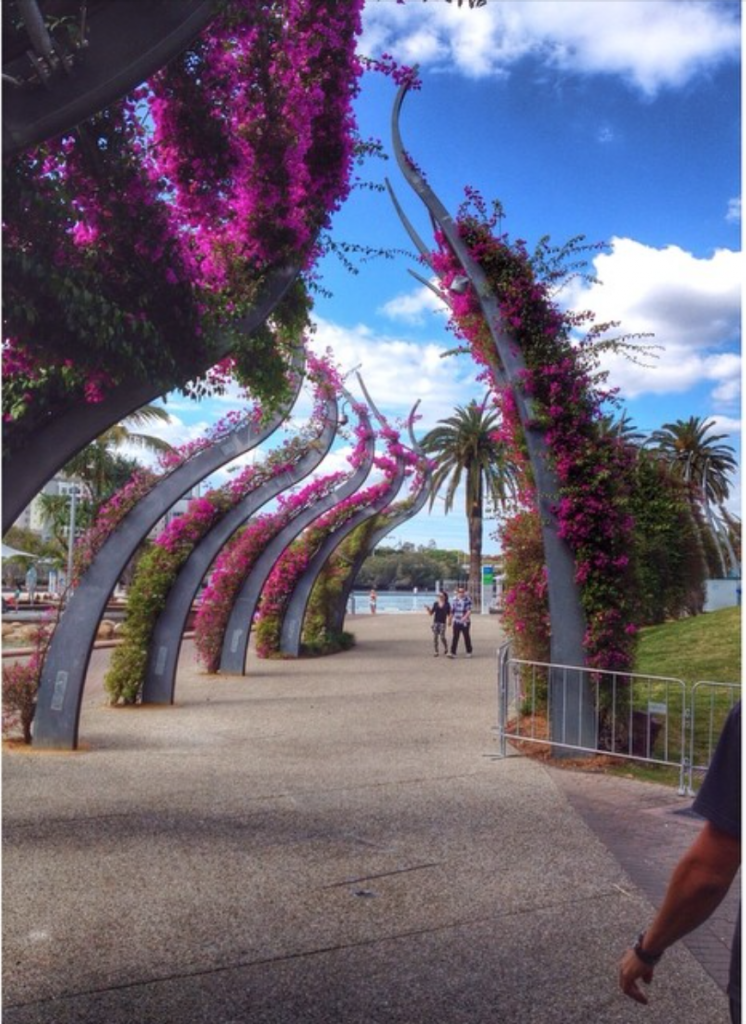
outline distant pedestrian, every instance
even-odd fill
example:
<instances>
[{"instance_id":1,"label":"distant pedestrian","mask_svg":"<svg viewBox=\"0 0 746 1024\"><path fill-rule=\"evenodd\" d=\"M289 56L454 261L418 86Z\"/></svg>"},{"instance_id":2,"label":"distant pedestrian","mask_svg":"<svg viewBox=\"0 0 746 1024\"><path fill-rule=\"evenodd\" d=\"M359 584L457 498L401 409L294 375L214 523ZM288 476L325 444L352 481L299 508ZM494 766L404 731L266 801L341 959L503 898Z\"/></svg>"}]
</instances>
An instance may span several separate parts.
<instances>
[{"instance_id":1,"label":"distant pedestrian","mask_svg":"<svg viewBox=\"0 0 746 1024\"><path fill-rule=\"evenodd\" d=\"M450 652L447 657L452 658L456 657L460 638L463 634L466 651L466 657L470 658L472 654L472 645L470 633L472 602L463 585L458 585L457 592L451 606L451 614L449 623L452 627L452 636Z\"/></svg>"},{"instance_id":2,"label":"distant pedestrian","mask_svg":"<svg viewBox=\"0 0 746 1024\"><path fill-rule=\"evenodd\" d=\"M26 573L25 582L26 590L28 591L29 599L29 605L33 606L35 602L37 585L38 585L38 577L37 570L33 564Z\"/></svg>"},{"instance_id":3,"label":"distant pedestrian","mask_svg":"<svg viewBox=\"0 0 746 1024\"><path fill-rule=\"evenodd\" d=\"M437 599L432 606L426 606L426 611L432 618L431 629L433 634L434 650L434 656L439 657L439 639L442 644L443 655L447 654L448 648L446 633L447 624L451 614L451 608L446 591L440 590Z\"/></svg>"},{"instance_id":4,"label":"distant pedestrian","mask_svg":"<svg viewBox=\"0 0 746 1024\"><path fill-rule=\"evenodd\" d=\"M667 949L710 917L727 893L740 865L741 811L741 705L740 700L730 712L705 779L693 805L693 810L706 819L697 837L681 858L673 872L661 907L649 928L639 936L634 946L625 953L619 968L619 984L625 994L639 1003L646 1004L649 998L639 986L640 981L651 985L655 968ZM741 1022L741 915L739 910L732 947L728 990L731 1020L735 1024Z\"/></svg>"},{"instance_id":5,"label":"distant pedestrian","mask_svg":"<svg viewBox=\"0 0 746 1024\"><path fill-rule=\"evenodd\" d=\"M371 589L369 597L370 611L371 614L375 615L377 610L377 594L375 588Z\"/></svg>"}]
</instances>

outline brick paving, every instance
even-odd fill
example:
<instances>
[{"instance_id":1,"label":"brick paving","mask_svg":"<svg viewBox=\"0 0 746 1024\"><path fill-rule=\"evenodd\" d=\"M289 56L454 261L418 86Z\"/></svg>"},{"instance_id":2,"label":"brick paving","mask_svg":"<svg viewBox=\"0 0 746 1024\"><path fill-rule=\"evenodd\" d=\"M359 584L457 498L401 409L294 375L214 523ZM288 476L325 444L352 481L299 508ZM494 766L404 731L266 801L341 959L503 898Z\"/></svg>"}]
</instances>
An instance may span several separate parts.
<instances>
[{"instance_id":1,"label":"brick paving","mask_svg":"<svg viewBox=\"0 0 746 1024\"><path fill-rule=\"evenodd\" d=\"M634 883L656 907L660 905L671 873L681 855L694 839L703 820L691 810L691 798L679 796L672 788L635 780L554 768L552 776L586 824L611 852ZM741 896L741 872L726 898L710 920L682 941L722 989L726 990L733 935ZM640 921L640 930L648 923Z\"/></svg>"}]
</instances>

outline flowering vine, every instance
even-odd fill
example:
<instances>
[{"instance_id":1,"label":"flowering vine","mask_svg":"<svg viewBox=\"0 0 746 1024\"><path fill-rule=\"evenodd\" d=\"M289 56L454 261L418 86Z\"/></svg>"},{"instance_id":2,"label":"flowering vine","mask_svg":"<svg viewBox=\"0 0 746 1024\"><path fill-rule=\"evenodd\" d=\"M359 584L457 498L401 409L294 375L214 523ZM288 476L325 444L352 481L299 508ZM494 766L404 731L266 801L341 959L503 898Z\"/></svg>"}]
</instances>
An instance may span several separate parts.
<instances>
[{"instance_id":1,"label":"flowering vine","mask_svg":"<svg viewBox=\"0 0 746 1024\"><path fill-rule=\"evenodd\" d=\"M352 105L362 67L354 51L363 0L275 0L258 6L254 0L225 0L220 12L193 46L149 81L69 134L9 160L5 169L5 320L4 343L6 447L15 451L28 433L73 401L101 401L112 386L136 376L171 388L199 376L229 348L234 371L267 401L276 400L283 384L276 334L266 326L245 339L239 325L272 270L293 263L309 270L317 254L317 236L347 194L355 147ZM308 309L302 288L292 291L274 313L274 326Z\"/></svg>"},{"instance_id":2,"label":"flowering vine","mask_svg":"<svg viewBox=\"0 0 746 1024\"><path fill-rule=\"evenodd\" d=\"M203 593L202 600L195 623L195 645L199 656L208 672L218 672L225 633L235 601L242 586L268 543L302 512L330 494L344 478L344 473L334 473L323 476L299 489L278 497L278 511L257 517L226 544L216 561L209 584ZM354 428L356 443L347 461L356 469L364 458L372 433L363 419ZM329 363L331 367L327 385L339 390L342 386L341 378Z\"/></svg>"},{"instance_id":3,"label":"flowering vine","mask_svg":"<svg viewBox=\"0 0 746 1024\"><path fill-rule=\"evenodd\" d=\"M259 657L270 657L279 655L282 624L289 600L296 586L314 556L328 536L348 522L356 513L375 504L392 492L398 471L398 460L403 459L408 462L416 457L401 445L398 432L385 425L378 433L386 439L387 455L375 458L374 465L383 472L383 480L345 499L320 518L287 548L274 567L264 588L256 625L256 650ZM327 592L328 599L332 600L332 592Z\"/></svg>"},{"instance_id":4,"label":"flowering vine","mask_svg":"<svg viewBox=\"0 0 746 1024\"><path fill-rule=\"evenodd\" d=\"M561 251L551 250L545 239L532 257L522 241L510 242L507 236L492 234L498 215L489 220L479 195L472 190L457 219L458 232L487 276L499 301L503 322L527 367L518 385L530 403L533 419L529 429L542 429L559 484L559 499L555 510L559 532L573 551L587 628L584 640L589 665L606 668L629 668L632 656L634 633L629 556L634 523L629 512L629 456L623 445L598 429L602 405L614 396L602 387L602 376L597 371L597 339L610 325L592 325L590 314L563 313L552 299L550 288L561 277L561 256L577 255L578 239ZM535 492L513 394L504 384L496 352L474 289L452 291L452 330L467 341L502 415L501 439L509 444L513 456L522 467L521 508L513 522L508 522L503 533L509 582L506 598L506 620L518 640L528 638L547 645L546 580L543 569L528 576L519 569L529 548L535 552L539 535ZM437 236L439 246L432 259L446 288L464 273L441 234ZM573 341L574 332L587 325L586 336L578 343ZM517 568L511 580L510 564Z\"/></svg>"},{"instance_id":5,"label":"flowering vine","mask_svg":"<svg viewBox=\"0 0 746 1024\"><path fill-rule=\"evenodd\" d=\"M256 403L243 410L233 410L210 427L201 437L158 454L158 470L146 469L137 469L126 484L114 493L98 510L95 521L75 543L73 564L73 584L77 586L97 555L113 532L135 506L157 483L202 452L215 445L242 427L258 426L266 416L260 404ZM302 437L288 441L282 450L289 460L295 447L302 444ZM240 486L244 479L243 473L231 486Z\"/></svg>"},{"instance_id":6,"label":"flowering vine","mask_svg":"<svg viewBox=\"0 0 746 1024\"><path fill-rule=\"evenodd\" d=\"M152 633L180 570L196 546L219 520L249 494L255 492L269 480L291 469L316 442L323 432L326 404L336 372L333 366L322 359L310 357L309 378L314 382L314 404L311 418L305 430L285 442L259 465L248 467L226 484L190 501L185 513L170 522L139 562L128 596L127 614L123 629L123 644L115 650L104 682L112 703L132 704L138 700L141 692ZM235 422L234 416L228 416L222 424ZM216 425L217 433L220 438L222 425Z\"/></svg>"},{"instance_id":7,"label":"flowering vine","mask_svg":"<svg viewBox=\"0 0 746 1024\"><path fill-rule=\"evenodd\" d=\"M329 559L318 576L310 595L303 623L303 648L306 653L327 654L346 649L353 643L354 637L336 625L336 614L345 593L354 581L352 577L370 551L371 538L381 529L390 528L412 509L426 482L425 462L409 449L403 449L403 458L406 463L405 473L410 479L410 489L406 498L391 505L384 511L360 524L342 543Z\"/></svg>"}]
</instances>

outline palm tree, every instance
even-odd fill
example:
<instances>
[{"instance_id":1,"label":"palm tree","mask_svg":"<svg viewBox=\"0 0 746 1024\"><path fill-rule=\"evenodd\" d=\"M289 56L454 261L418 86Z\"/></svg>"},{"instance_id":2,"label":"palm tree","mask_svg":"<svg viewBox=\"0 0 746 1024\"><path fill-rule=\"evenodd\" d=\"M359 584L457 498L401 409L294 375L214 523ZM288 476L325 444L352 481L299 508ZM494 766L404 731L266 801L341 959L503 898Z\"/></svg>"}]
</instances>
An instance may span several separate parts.
<instances>
[{"instance_id":1,"label":"palm tree","mask_svg":"<svg viewBox=\"0 0 746 1024\"><path fill-rule=\"evenodd\" d=\"M627 412L623 411L618 418L608 414L599 417L598 424L599 433L601 437L609 437L617 439L625 448L637 451L642 447L645 439L644 433L640 432Z\"/></svg>"},{"instance_id":2,"label":"palm tree","mask_svg":"<svg viewBox=\"0 0 746 1024\"><path fill-rule=\"evenodd\" d=\"M724 504L730 493L730 476L737 468L734 450L730 445L718 444L729 435L709 433L715 425L715 420L706 421L703 417L692 416L688 419L666 424L651 435L649 442L655 455L663 459L672 474L682 479L686 485L693 513L701 525L705 547L709 544L712 552L708 559L710 571L713 575L727 575L729 569L740 572L740 563L731 541ZM713 505L719 510L717 515L713 510Z\"/></svg>"},{"instance_id":3,"label":"palm tree","mask_svg":"<svg viewBox=\"0 0 746 1024\"><path fill-rule=\"evenodd\" d=\"M83 485L83 492L76 506L76 524L79 530L91 525L102 503L118 488L124 485L140 466L135 459L123 455L119 449L126 445L133 445L152 452L170 451L172 446L157 437L131 430L130 427L139 427L151 422L168 422L170 417L162 407L146 405L103 433L65 465L63 472L67 478ZM63 553L66 549L70 518L70 501L68 495L41 494L40 499L42 517Z\"/></svg>"},{"instance_id":4,"label":"palm tree","mask_svg":"<svg viewBox=\"0 0 746 1024\"><path fill-rule=\"evenodd\" d=\"M134 446L152 453L171 451L172 446L158 437L145 433L141 433L136 429L155 422L169 422L170 418L164 408L147 404L104 432L69 461L64 469L66 475L79 479L87 486L90 498L96 506L125 481L120 476L129 477L134 467L133 460L121 457L121 449L126 446Z\"/></svg>"},{"instance_id":5,"label":"palm tree","mask_svg":"<svg viewBox=\"0 0 746 1024\"><path fill-rule=\"evenodd\" d=\"M737 470L733 447L717 443L729 436L725 434L707 435L715 425L715 420L705 421L704 417L692 416L688 419L665 424L651 435L650 444L654 452L664 459L673 473L683 479L690 487L697 500L710 501L718 506L728 498L730 491L729 475Z\"/></svg>"},{"instance_id":6,"label":"palm tree","mask_svg":"<svg viewBox=\"0 0 746 1024\"><path fill-rule=\"evenodd\" d=\"M497 412L486 412L484 403L480 405L473 401L465 407L458 406L453 415L443 420L421 440L421 445L425 452L435 458L437 464L433 476L430 503L431 510L439 491L445 486L445 512L451 511L458 490L463 480L465 488L465 504L469 536L469 589L477 604L480 591L484 507L485 496L489 497L495 505L504 507L515 493L516 471L503 443L495 437L500 421Z\"/></svg>"}]
</instances>

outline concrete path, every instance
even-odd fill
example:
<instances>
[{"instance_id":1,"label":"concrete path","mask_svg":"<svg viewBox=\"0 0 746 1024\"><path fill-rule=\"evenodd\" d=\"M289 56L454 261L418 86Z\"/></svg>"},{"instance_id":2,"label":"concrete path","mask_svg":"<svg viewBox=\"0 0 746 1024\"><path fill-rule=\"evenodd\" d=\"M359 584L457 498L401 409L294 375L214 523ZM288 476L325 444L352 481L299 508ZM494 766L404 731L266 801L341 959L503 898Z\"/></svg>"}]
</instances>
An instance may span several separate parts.
<instances>
[{"instance_id":1,"label":"concrete path","mask_svg":"<svg viewBox=\"0 0 746 1024\"><path fill-rule=\"evenodd\" d=\"M426 616L366 615L347 622L359 639L355 650L331 658L294 662L259 662L251 655L249 677L207 678L193 666L189 644L180 668L176 708L108 710L95 684L85 696L79 753L4 752L4 1024L338 1024L612 1024L726 1024L726 1000L719 986L685 947L672 950L659 968L647 1010L628 1001L615 989L618 956L653 912L648 898L589 826L562 781L569 775L518 755L498 760L493 734L497 621L492 617L476 621L474 659L433 659Z\"/></svg>"}]
</instances>

